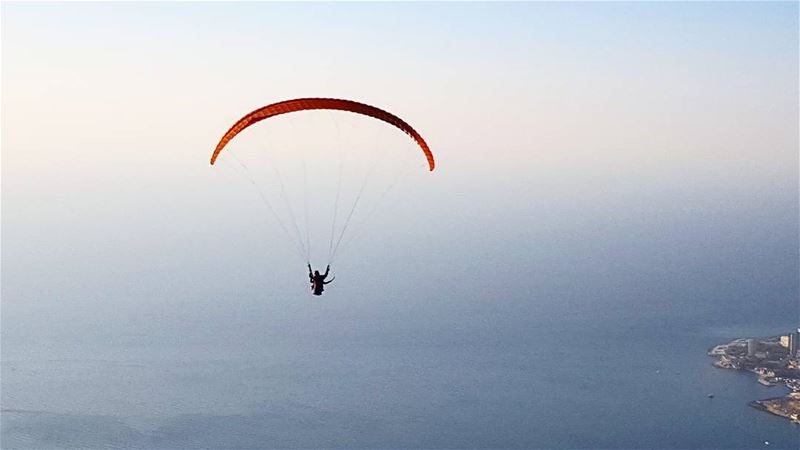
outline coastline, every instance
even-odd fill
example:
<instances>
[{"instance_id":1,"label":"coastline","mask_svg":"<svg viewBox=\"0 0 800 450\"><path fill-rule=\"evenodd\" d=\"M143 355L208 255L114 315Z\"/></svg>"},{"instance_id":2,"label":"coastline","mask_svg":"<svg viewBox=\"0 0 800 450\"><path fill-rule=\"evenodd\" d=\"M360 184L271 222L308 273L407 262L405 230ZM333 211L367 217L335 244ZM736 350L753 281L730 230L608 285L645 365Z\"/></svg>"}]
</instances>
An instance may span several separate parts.
<instances>
[{"instance_id":1,"label":"coastline","mask_svg":"<svg viewBox=\"0 0 800 450\"><path fill-rule=\"evenodd\" d=\"M781 336L765 338L737 338L726 344L717 345L707 350L707 355L717 359L712 364L716 368L752 372L757 375L757 382L768 387L784 384L791 391L785 396L751 401L748 405L754 408L787 419L794 424L800 424L800 362L785 345L786 340Z\"/></svg>"},{"instance_id":2,"label":"coastline","mask_svg":"<svg viewBox=\"0 0 800 450\"><path fill-rule=\"evenodd\" d=\"M760 400L751 401L748 405L758 410L767 412L774 415L785 418L796 424L800 424L797 411L800 409L800 399L789 396L784 397L778 397Z\"/></svg>"}]
</instances>

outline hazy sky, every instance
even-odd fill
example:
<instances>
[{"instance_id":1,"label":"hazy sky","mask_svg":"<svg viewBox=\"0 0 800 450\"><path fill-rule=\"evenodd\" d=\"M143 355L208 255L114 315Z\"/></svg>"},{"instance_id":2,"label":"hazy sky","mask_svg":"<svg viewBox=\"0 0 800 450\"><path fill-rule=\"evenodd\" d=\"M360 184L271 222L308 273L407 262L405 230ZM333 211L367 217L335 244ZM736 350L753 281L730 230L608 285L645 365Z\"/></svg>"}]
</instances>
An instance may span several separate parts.
<instances>
[{"instance_id":1,"label":"hazy sky","mask_svg":"<svg viewBox=\"0 0 800 450\"><path fill-rule=\"evenodd\" d=\"M631 314L631 304L650 314L692 315L733 301L738 305L771 304L783 311L769 316L781 320L797 301L798 139L798 3L515 3L511 4L407 3L367 4L144 3L2 4L2 245L4 337L12 339L68 318L94 329L110 322L147 323L146 308L158 317L184 316L199 304L208 312L223 299L226 310L248 311L245 305L278 310L307 298L303 269L275 228L264 228L257 200L213 171L207 160L220 135L242 114L266 103L295 97L318 96L351 98L386 108L409 120L424 134L437 157L438 171L404 186L389 213L375 217L374 232L339 265L338 285L328 293L333 303L365 316L429 305L422 321L437 318L432 312L470 303L479 309L498 302L537 318L569 311ZM288 326L278 317L264 327ZM755 306L742 312L742 320L756 312Z\"/></svg>"}]
</instances>

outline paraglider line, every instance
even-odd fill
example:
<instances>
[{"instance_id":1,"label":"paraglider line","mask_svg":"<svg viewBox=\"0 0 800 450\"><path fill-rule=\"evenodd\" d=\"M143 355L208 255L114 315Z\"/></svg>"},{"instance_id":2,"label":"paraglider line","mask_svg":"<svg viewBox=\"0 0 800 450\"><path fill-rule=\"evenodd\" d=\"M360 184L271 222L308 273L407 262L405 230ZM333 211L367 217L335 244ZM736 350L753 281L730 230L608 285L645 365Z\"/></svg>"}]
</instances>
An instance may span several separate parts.
<instances>
[{"instance_id":1,"label":"paraglider line","mask_svg":"<svg viewBox=\"0 0 800 450\"><path fill-rule=\"evenodd\" d=\"M341 232L334 247L331 257L331 261L332 263L337 251L347 229L351 219L361 198L367 183L387 152L384 150L369 170L364 179L348 215Z\"/></svg>"},{"instance_id":2,"label":"paraglider line","mask_svg":"<svg viewBox=\"0 0 800 450\"><path fill-rule=\"evenodd\" d=\"M421 166L410 165L396 177L394 180L382 193L378 198L369 212L365 215L363 220L358 225L356 231L352 233L350 238L344 241L341 248L347 248L351 244L359 240L363 233L366 226L375 213L380 207L384 199L399 183L407 178L411 174L413 170Z\"/></svg>"},{"instance_id":3,"label":"paraglider line","mask_svg":"<svg viewBox=\"0 0 800 450\"><path fill-rule=\"evenodd\" d=\"M333 247L335 232L335 227L337 219L338 213L338 208L340 196L342 180L343 172L343 159L339 166L339 173L335 200L334 205L334 209L333 220L331 224L331 229L329 245L328 260L331 261L333 254Z\"/></svg>"},{"instance_id":4,"label":"paraglider line","mask_svg":"<svg viewBox=\"0 0 800 450\"><path fill-rule=\"evenodd\" d=\"M309 255L309 249L305 248L305 244L303 241L302 234L299 227L294 213L289 201L288 200L284 183L283 184L282 178L279 171L274 163L272 166L280 185L281 190L280 192L280 196L284 203L288 211L297 236L298 241L301 243L301 246L305 255Z\"/></svg>"},{"instance_id":5,"label":"paraglider line","mask_svg":"<svg viewBox=\"0 0 800 450\"><path fill-rule=\"evenodd\" d=\"M255 189L262 201L267 207L282 230L290 240L293 240L291 234L286 227L262 190L249 174L247 166L240 161L233 152L229 152L237 163L242 167L243 171L236 171L246 178ZM293 242L295 246L295 250L302 259L303 251L302 246L298 246L298 242Z\"/></svg>"},{"instance_id":6,"label":"paraglider line","mask_svg":"<svg viewBox=\"0 0 800 450\"><path fill-rule=\"evenodd\" d=\"M304 191L304 217L306 234L307 262L310 262L311 252L310 231L309 218L308 195L307 169L306 167L305 156L302 157L303 169Z\"/></svg>"}]
</instances>

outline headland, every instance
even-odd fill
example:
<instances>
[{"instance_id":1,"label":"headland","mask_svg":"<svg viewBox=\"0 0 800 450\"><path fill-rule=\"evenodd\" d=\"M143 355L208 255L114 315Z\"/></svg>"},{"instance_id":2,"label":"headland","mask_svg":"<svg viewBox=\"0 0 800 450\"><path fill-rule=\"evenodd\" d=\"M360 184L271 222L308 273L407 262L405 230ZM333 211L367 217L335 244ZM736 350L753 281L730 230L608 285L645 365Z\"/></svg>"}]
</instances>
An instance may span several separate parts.
<instances>
[{"instance_id":1,"label":"headland","mask_svg":"<svg viewBox=\"0 0 800 450\"><path fill-rule=\"evenodd\" d=\"M738 338L726 344L717 345L708 351L708 355L718 359L713 364L718 368L749 371L757 374L757 382L767 386L774 386L782 383L792 391L786 396L753 401L750 406L788 419L796 423L800 423L800 359L797 354L800 349L800 330L787 335L764 338Z\"/></svg>"}]
</instances>

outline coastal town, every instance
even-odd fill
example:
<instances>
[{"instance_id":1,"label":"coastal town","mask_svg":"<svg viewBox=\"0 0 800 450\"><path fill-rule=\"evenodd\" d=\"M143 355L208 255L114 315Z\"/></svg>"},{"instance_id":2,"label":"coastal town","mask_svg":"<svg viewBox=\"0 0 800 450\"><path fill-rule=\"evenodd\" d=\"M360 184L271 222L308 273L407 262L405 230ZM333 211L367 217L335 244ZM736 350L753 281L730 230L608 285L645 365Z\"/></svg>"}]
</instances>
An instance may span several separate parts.
<instances>
[{"instance_id":1,"label":"coastal town","mask_svg":"<svg viewBox=\"0 0 800 450\"><path fill-rule=\"evenodd\" d=\"M749 404L756 408L788 419L795 423L800 423L800 356L798 352L800 348L800 327L798 330L786 335L763 338L739 338L725 344L715 346L708 351L708 355L718 359L713 363L718 368L749 371L756 374L758 382L766 386L775 386L783 383L790 391L787 396L754 401Z\"/></svg>"}]
</instances>

